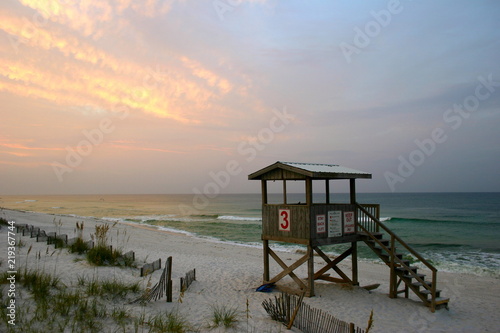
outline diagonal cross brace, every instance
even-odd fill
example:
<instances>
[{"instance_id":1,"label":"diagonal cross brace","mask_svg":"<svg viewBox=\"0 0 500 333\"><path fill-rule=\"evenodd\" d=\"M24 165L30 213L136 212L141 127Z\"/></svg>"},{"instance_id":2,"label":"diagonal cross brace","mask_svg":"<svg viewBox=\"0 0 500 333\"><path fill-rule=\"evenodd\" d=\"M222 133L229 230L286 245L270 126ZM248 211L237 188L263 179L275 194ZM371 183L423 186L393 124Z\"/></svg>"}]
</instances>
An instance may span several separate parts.
<instances>
[{"instance_id":1,"label":"diagonal cross brace","mask_svg":"<svg viewBox=\"0 0 500 333\"><path fill-rule=\"evenodd\" d=\"M272 257L284 270L280 273L271 279L268 283L275 283L280 280L288 274L303 290L307 289L306 285L299 279L293 271L294 270L299 267L310 258L308 253L299 259L294 263L288 267L270 248L269 253Z\"/></svg>"},{"instance_id":2,"label":"diagonal cross brace","mask_svg":"<svg viewBox=\"0 0 500 333\"><path fill-rule=\"evenodd\" d=\"M332 268L338 274L346 281L344 282L352 282L346 274L339 269L336 265L346 258L352 253L352 248L348 249L334 260L333 261L317 247L314 247L314 249L327 263L327 265L322 268L317 272L314 275L314 280L318 279L321 276L327 271Z\"/></svg>"}]
</instances>

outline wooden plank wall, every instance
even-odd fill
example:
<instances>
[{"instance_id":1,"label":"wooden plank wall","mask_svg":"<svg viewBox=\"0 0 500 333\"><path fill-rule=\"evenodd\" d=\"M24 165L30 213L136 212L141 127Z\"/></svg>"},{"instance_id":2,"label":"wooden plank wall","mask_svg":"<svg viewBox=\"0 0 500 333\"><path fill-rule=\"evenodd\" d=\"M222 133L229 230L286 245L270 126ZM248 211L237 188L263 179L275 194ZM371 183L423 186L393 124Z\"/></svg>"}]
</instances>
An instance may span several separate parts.
<instances>
[{"instance_id":1,"label":"wooden plank wall","mask_svg":"<svg viewBox=\"0 0 500 333\"><path fill-rule=\"evenodd\" d=\"M351 212L355 212L355 220L356 218L356 209L354 205L348 204L315 204L311 206L310 215L310 221L311 239L315 240L319 240L328 239L328 211L342 211L342 233L344 229L343 213L353 211ZM326 223L326 233L317 233L316 222L316 215L325 215ZM335 243L339 243L337 242L345 236L340 237L335 237L338 239L330 239Z\"/></svg>"},{"instance_id":2,"label":"wooden plank wall","mask_svg":"<svg viewBox=\"0 0 500 333\"><path fill-rule=\"evenodd\" d=\"M355 234L346 234L339 237L328 237L328 211L342 211L342 232L344 232L343 212L354 212L355 220L357 219L357 210L355 205L349 204L314 204L310 206L306 205L269 204L262 207L262 233L263 239L271 239L291 242L296 243L302 239L304 244L310 241L311 243L324 245L355 241ZM279 231L279 209L290 209L290 231ZM317 233L316 220L316 215L325 215L325 224L326 232L322 233Z\"/></svg>"},{"instance_id":3,"label":"wooden plank wall","mask_svg":"<svg viewBox=\"0 0 500 333\"><path fill-rule=\"evenodd\" d=\"M305 205L264 205L262 209L262 221L263 225L262 232L263 236L269 236L287 238L300 239L309 240L309 231L310 223L308 223L309 219L309 207ZM290 231L279 231L279 209L290 209Z\"/></svg>"}]
</instances>

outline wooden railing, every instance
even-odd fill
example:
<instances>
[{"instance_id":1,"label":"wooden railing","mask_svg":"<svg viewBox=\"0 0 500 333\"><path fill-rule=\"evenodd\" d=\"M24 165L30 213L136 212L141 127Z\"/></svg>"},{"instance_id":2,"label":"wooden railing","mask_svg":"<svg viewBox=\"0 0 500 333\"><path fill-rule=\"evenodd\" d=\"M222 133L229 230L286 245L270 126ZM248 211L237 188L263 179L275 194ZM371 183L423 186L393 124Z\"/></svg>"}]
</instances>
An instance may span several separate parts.
<instances>
[{"instance_id":1,"label":"wooden railing","mask_svg":"<svg viewBox=\"0 0 500 333\"><path fill-rule=\"evenodd\" d=\"M358 209L357 214L357 219L358 225L360 224L366 229L371 232L379 232L380 230L379 226L373 220L370 216L375 217L378 222L380 218L380 204L360 204L370 215L365 214L362 210Z\"/></svg>"},{"instance_id":2,"label":"wooden railing","mask_svg":"<svg viewBox=\"0 0 500 333\"><path fill-rule=\"evenodd\" d=\"M397 294L396 267L401 267L408 271L408 274L411 274L414 279L421 283L424 288L430 291L431 295L431 311L436 307L436 302L437 269L399 237L395 234L387 227L379 221L379 217L372 214L369 210L364 207L369 205L362 205L355 203L358 209L358 231L362 231L364 232L383 249L390 255L390 260L389 265L391 269L390 296L394 298ZM429 284L412 270L404 261L396 256L395 253L396 246L401 246L416 258L432 272L432 282ZM375 229L377 233L381 229L390 236L390 243L389 248L382 243L379 239L372 234ZM363 218L367 217L372 221L369 223L359 219L360 215Z\"/></svg>"}]
</instances>

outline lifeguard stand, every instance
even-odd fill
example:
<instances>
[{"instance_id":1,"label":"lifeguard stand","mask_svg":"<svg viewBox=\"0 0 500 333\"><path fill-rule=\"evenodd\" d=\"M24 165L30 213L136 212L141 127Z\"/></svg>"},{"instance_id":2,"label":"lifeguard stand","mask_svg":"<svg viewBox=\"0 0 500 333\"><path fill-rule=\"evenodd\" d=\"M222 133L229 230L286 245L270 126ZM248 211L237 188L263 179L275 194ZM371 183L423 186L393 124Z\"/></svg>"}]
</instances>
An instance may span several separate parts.
<instances>
[{"instance_id":1,"label":"lifeguard stand","mask_svg":"<svg viewBox=\"0 0 500 333\"><path fill-rule=\"evenodd\" d=\"M357 259L357 242L361 240L355 223L357 216L355 182L357 178L371 178L372 174L336 165L281 162L277 162L267 167L249 175L249 179L260 179L262 186L262 236L264 251L264 283L276 283L289 274L306 296L314 296L314 279L324 279L336 282L358 284ZM269 246L269 240L290 243L307 245L307 253L290 267L286 265ZM350 203L344 204L336 204L330 203L330 183L331 179L340 180L349 180L350 196ZM303 181L305 186L305 203L287 203L287 181ZM283 181L283 201L279 204L268 204L267 181ZM350 242L350 248L333 261L320 250L320 246ZM313 203L313 180L325 180L326 203ZM352 278L349 277L336 265L351 254L352 257ZM269 255L285 270L270 280L269 271ZM308 275L306 284L292 272L306 262L308 263ZM328 264L322 269L315 273L313 256L315 250ZM323 273L332 268L341 278L336 278L328 276Z\"/></svg>"},{"instance_id":2,"label":"lifeguard stand","mask_svg":"<svg viewBox=\"0 0 500 333\"><path fill-rule=\"evenodd\" d=\"M357 242L363 241L391 268L390 287L390 297L395 298L402 292L408 298L410 288L428 306L433 310L439 305L447 306L449 300L439 297L440 290L436 290L436 269L379 221L379 204L358 204L356 200L356 179L372 179L372 174L337 165L284 162L277 162L247 176L251 180L261 180L262 192L262 233L264 261L263 283L276 283L289 274L299 288L299 292L309 297L314 296L314 280L319 279L340 283L358 285L358 273ZM307 248L306 254L291 265L287 265L269 246L269 241L304 244ZM338 204L330 202L330 180L349 180L350 202ZM396 252L396 246L404 248L432 271L432 281L424 281L424 274L417 274L417 267L411 266L409 260L403 260L403 254ZM287 184L292 181L304 182L305 203L288 203ZM282 181L283 197L280 203L268 203L268 181ZM343 243L351 244L346 251L332 261L319 247L322 246ZM324 181L325 191L324 202L319 203L313 202L313 181ZM338 264L350 255L352 271L350 277L339 268ZM280 273L271 278L269 257L273 258L283 269ZM307 278L304 283L293 271L307 262ZM327 264L316 272L314 268L314 251L323 259ZM331 268L339 277L326 274ZM403 281L404 289L397 290ZM382 239L386 235L390 239Z\"/></svg>"}]
</instances>

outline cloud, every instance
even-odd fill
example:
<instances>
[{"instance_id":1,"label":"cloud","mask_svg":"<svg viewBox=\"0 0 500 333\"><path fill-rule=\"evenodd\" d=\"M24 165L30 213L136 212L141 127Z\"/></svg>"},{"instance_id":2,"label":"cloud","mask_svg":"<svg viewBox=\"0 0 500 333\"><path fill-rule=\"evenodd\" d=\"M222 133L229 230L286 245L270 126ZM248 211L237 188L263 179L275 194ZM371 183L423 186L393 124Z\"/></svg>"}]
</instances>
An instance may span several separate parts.
<instances>
[{"instance_id":1,"label":"cloud","mask_svg":"<svg viewBox=\"0 0 500 333\"><path fill-rule=\"evenodd\" d=\"M0 29L6 32L17 48L21 49L22 57L4 57L0 66L0 72L4 78L0 83L0 89L20 96L40 98L63 105L93 105L110 110L119 103L133 110L138 110L155 116L169 118L182 122L212 121L213 117L204 116L205 111L223 107L218 103L222 97L232 92L233 86L229 80L204 67L201 63L185 56L172 56L169 62L163 64L165 69L158 69L148 63L143 63L115 56L92 42L66 31L62 27L49 24L26 30L23 18L0 13ZM53 15L62 23L74 16L72 8L57 6L52 2L43 6L38 2L23 1L39 11ZM85 21L86 14L90 9L85 7L81 20ZM108 14L102 14L97 20L108 20ZM78 30L85 25L82 23L73 23ZM150 1L147 6L156 6L159 4Z\"/></svg>"},{"instance_id":2,"label":"cloud","mask_svg":"<svg viewBox=\"0 0 500 333\"><path fill-rule=\"evenodd\" d=\"M23 150L29 150L48 151L57 151L64 150L64 148L59 148L55 147L51 148L43 147L31 147L19 144L0 143L0 146L3 146L7 148Z\"/></svg>"},{"instance_id":3,"label":"cloud","mask_svg":"<svg viewBox=\"0 0 500 333\"><path fill-rule=\"evenodd\" d=\"M232 86L229 81L217 75L213 72L205 68L203 68L201 64L197 62L186 57L182 57L181 60L184 65L191 70L192 74L198 77L203 79L212 87L217 87L220 93L226 94L232 90Z\"/></svg>"},{"instance_id":4,"label":"cloud","mask_svg":"<svg viewBox=\"0 0 500 333\"><path fill-rule=\"evenodd\" d=\"M118 149L130 151L150 151L155 152L166 153L171 154L169 153L180 154L185 154L187 153L180 150L170 149L147 147L128 144L121 142L114 142L109 145L110 147L114 149Z\"/></svg>"},{"instance_id":5,"label":"cloud","mask_svg":"<svg viewBox=\"0 0 500 333\"><path fill-rule=\"evenodd\" d=\"M37 11L43 18L80 32L83 36L98 39L104 35L108 29L114 29L116 23L114 20L120 17L129 9L142 16L149 17L162 16L169 12L172 4L177 1L169 0L121 0L117 1L95 0L46 0L42 1L36 0L19 0L23 5Z\"/></svg>"},{"instance_id":6,"label":"cloud","mask_svg":"<svg viewBox=\"0 0 500 333\"><path fill-rule=\"evenodd\" d=\"M14 166L34 169L32 168L46 167L52 165L49 163L45 162L25 161L10 161L0 160L0 164L8 166Z\"/></svg>"},{"instance_id":7,"label":"cloud","mask_svg":"<svg viewBox=\"0 0 500 333\"><path fill-rule=\"evenodd\" d=\"M50 162L66 160L67 150L87 139L84 133L96 129L104 118L112 118L114 127L83 161L77 172L69 174L63 187L78 193L81 188L90 191L96 175L102 175L101 189L115 190L117 182L127 187L131 179L146 168L151 179L163 179L169 187L172 180L161 176L167 173L187 175L173 180L177 185L168 191L185 193L202 181L208 172L224 166L228 159L237 159L250 171L277 159L333 162L368 170L377 165L380 173L397 168L397 158L415 149L414 140L427 138L432 129L443 125L443 112L474 92L478 76L492 74L495 82L500 78L497 62L499 48L498 7L491 4L473 5L466 1L445 1L436 5L424 2L404 2L405 9L377 34L371 34L369 44L348 64L338 45L356 38L355 26L364 29L368 22L376 22L372 13L387 9L387 2L353 3L291 0L284 2L257 0L219 1L229 5L222 21L212 1L147 0L13 0L0 4L0 157L3 175L10 179L10 189L15 189L22 179L40 179L36 190L51 192L55 177ZM498 135L498 90L475 111L431 159L448 159L443 152L462 151L458 156L468 159L470 147L483 147L493 159ZM274 115L272 110L285 107L295 116L294 122L268 140L262 136ZM262 137L266 142L251 162L237 150L241 143L256 144ZM235 185L226 191L244 191L248 187ZM421 182L420 175L432 173L415 173L415 183ZM408 180L400 190L411 190L411 186ZM430 161L419 168L433 169ZM235 179L231 186L246 182ZM164 187L154 180L155 189ZM149 192L146 184L139 191ZM117 117L126 111L127 118ZM105 181L111 175L115 181Z\"/></svg>"}]
</instances>

